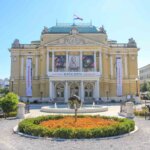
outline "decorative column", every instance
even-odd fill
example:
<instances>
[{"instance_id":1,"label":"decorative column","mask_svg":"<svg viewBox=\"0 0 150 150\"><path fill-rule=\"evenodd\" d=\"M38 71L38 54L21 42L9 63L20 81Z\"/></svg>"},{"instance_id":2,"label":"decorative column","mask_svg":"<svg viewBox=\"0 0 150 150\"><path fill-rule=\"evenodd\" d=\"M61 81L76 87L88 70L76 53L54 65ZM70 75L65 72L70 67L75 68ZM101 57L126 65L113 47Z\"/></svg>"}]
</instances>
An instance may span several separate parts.
<instances>
[{"instance_id":1,"label":"decorative column","mask_svg":"<svg viewBox=\"0 0 150 150\"><path fill-rule=\"evenodd\" d=\"M125 71L125 78L129 77L128 76L128 70L127 65L128 67L127 60L127 55L125 55L124 59Z\"/></svg>"},{"instance_id":2,"label":"decorative column","mask_svg":"<svg viewBox=\"0 0 150 150\"><path fill-rule=\"evenodd\" d=\"M35 70L35 77L38 77L38 56L36 56L36 57ZM47 73L48 73L48 72L47 71Z\"/></svg>"},{"instance_id":3,"label":"decorative column","mask_svg":"<svg viewBox=\"0 0 150 150\"><path fill-rule=\"evenodd\" d=\"M66 51L66 72L68 72L68 51Z\"/></svg>"},{"instance_id":4,"label":"decorative column","mask_svg":"<svg viewBox=\"0 0 150 150\"><path fill-rule=\"evenodd\" d=\"M94 71L96 72L97 71L96 66L96 62L97 64L96 59L96 51L94 51Z\"/></svg>"},{"instance_id":5,"label":"decorative column","mask_svg":"<svg viewBox=\"0 0 150 150\"><path fill-rule=\"evenodd\" d=\"M22 55L21 60L21 78L25 77L24 76L24 57Z\"/></svg>"},{"instance_id":6,"label":"decorative column","mask_svg":"<svg viewBox=\"0 0 150 150\"><path fill-rule=\"evenodd\" d=\"M68 100L68 81L66 81L65 84L65 101L67 104Z\"/></svg>"},{"instance_id":7,"label":"decorative column","mask_svg":"<svg viewBox=\"0 0 150 150\"><path fill-rule=\"evenodd\" d=\"M83 64L82 59L82 51L80 51L80 72L82 72L82 66L83 68L82 62Z\"/></svg>"},{"instance_id":8,"label":"decorative column","mask_svg":"<svg viewBox=\"0 0 150 150\"><path fill-rule=\"evenodd\" d=\"M102 76L102 55L100 50L99 55L99 67L100 73Z\"/></svg>"},{"instance_id":9,"label":"decorative column","mask_svg":"<svg viewBox=\"0 0 150 150\"><path fill-rule=\"evenodd\" d=\"M47 76L49 72L49 51L47 51Z\"/></svg>"},{"instance_id":10,"label":"decorative column","mask_svg":"<svg viewBox=\"0 0 150 150\"><path fill-rule=\"evenodd\" d=\"M113 77L113 58L111 54L110 56L110 75L112 79Z\"/></svg>"},{"instance_id":11,"label":"decorative column","mask_svg":"<svg viewBox=\"0 0 150 150\"><path fill-rule=\"evenodd\" d=\"M52 51L52 72L54 72L54 51Z\"/></svg>"},{"instance_id":12,"label":"decorative column","mask_svg":"<svg viewBox=\"0 0 150 150\"><path fill-rule=\"evenodd\" d=\"M98 100L99 98L99 81L98 79L95 83L95 93L94 91L95 95L93 96L95 96L95 100Z\"/></svg>"},{"instance_id":13,"label":"decorative column","mask_svg":"<svg viewBox=\"0 0 150 150\"><path fill-rule=\"evenodd\" d=\"M84 88L83 81L80 82L81 86L81 101L84 102Z\"/></svg>"}]
</instances>

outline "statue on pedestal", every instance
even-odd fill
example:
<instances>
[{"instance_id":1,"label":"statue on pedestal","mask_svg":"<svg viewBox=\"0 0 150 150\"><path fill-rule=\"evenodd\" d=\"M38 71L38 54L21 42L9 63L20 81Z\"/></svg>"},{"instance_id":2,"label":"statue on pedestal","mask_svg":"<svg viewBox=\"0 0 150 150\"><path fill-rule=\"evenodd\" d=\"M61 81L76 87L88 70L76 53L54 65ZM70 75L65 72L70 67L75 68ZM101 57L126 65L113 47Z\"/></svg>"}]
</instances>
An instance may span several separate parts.
<instances>
[{"instance_id":1,"label":"statue on pedestal","mask_svg":"<svg viewBox=\"0 0 150 150\"><path fill-rule=\"evenodd\" d=\"M105 31L103 24L102 27L99 28L99 32L102 33L106 34L106 29Z\"/></svg>"},{"instance_id":2,"label":"statue on pedestal","mask_svg":"<svg viewBox=\"0 0 150 150\"><path fill-rule=\"evenodd\" d=\"M134 39L132 38L131 38L128 40L127 47L133 48L131 47L136 48L137 46L137 45Z\"/></svg>"},{"instance_id":3,"label":"statue on pedestal","mask_svg":"<svg viewBox=\"0 0 150 150\"><path fill-rule=\"evenodd\" d=\"M48 27L44 26L44 28L42 32L42 34L48 33Z\"/></svg>"},{"instance_id":4,"label":"statue on pedestal","mask_svg":"<svg viewBox=\"0 0 150 150\"><path fill-rule=\"evenodd\" d=\"M20 47L20 43L18 39L15 39L13 43L12 44L12 48L19 48Z\"/></svg>"}]
</instances>

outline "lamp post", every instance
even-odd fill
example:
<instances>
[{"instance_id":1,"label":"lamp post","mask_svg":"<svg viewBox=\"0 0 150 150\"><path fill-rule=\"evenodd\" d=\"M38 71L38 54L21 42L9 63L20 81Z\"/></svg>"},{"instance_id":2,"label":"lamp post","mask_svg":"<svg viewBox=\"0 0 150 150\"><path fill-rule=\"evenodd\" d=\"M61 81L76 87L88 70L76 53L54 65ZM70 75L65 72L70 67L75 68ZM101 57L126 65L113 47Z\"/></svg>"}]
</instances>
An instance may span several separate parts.
<instances>
[{"instance_id":1,"label":"lamp post","mask_svg":"<svg viewBox=\"0 0 150 150\"><path fill-rule=\"evenodd\" d=\"M108 95L108 91L106 91L107 101L107 103L109 99Z\"/></svg>"},{"instance_id":2,"label":"lamp post","mask_svg":"<svg viewBox=\"0 0 150 150\"><path fill-rule=\"evenodd\" d=\"M27 96L27 100L26 105L27 113L31 112L30 111L30 99L29 101L30 96Z\"/></svg>"},{"instance_id":3,"label":"lamp post","mask_svg":"<svg viewBox=\"0 0 150 150\"><path fill-rule=\"evenodd\" d=\"M41 101L42 103L43 94L42 90L40 93L41 95Z\"/></svg>"},{"instance_id":4,"label":"lamp post","mask_svg":"<svg viewBox=\"0 0 150 150\"><path fill-rule=\"evenodd\" d=\"M12 77L11 81L12 87L12 93L13 91L13 87L14 79Z\"/></svg>"},{"instance_id":5,"label":"lamp post","mask_svg":"<svg viewBox=\"0 0 150 150\"><path fill-rule=\"evenodd\" d=\"M136 96L139 96L138 91L138 78L135 79L136 83Z\"/></svg>"}]
</instances>

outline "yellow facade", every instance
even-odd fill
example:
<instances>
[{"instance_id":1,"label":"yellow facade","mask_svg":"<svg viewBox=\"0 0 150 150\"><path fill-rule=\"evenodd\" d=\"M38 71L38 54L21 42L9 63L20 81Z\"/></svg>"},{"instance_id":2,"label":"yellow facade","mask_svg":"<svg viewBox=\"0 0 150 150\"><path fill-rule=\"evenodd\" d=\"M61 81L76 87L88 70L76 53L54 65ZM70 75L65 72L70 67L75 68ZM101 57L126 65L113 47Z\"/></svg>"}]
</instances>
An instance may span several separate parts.
<instances>
[{"instance_id":1,"label":"yellow facade","mask_svg":"<svg viewBox=\"0 0 150 150\"><path fill-rule=\"evenodd\" d=\"M34 41L29 44L20 44L19 40L15 40L10 49L11 59L11 75L10 79L11 83L10 86L10 90L14 92L20 96L24 101L26 98L26 58L32 58L32 100L49 100L50 96L50 85L51 76L47 73L52 71L52 57L48 57L54 52L55 55L75 55L79 56L81 52L83 55L95 55L96 67L96 72L100 72L100 76L98 77L99 85L99 97L105 100L120 99L125 98L128 94L135 95L139 89L136 84L135 78L139 77L138 76L138 65L137 63L138 49L134 40L131 38L128 43L121 44L114 41L108 41L106 32L102 26L99 30L89 32L84 30L84 25L81 27L78 25L62 27L58 25L55 26L50 28L44 28L39 41ZM118 57L122 59L122 96L118 97L116 94L116 88L117 84L116 75L116 58ZM64 27L66 29L71 29L68 31L63 31ZM79 80L85 78L79 76ZM50 31L54 28L55 27L55 31ZM91 28L87 25L85 28ZM61 76L57 77L61 79ZM101 58L99 57L101 53ZM63 80L66 81L66 79Z\"/></svg>"}]
</instances>

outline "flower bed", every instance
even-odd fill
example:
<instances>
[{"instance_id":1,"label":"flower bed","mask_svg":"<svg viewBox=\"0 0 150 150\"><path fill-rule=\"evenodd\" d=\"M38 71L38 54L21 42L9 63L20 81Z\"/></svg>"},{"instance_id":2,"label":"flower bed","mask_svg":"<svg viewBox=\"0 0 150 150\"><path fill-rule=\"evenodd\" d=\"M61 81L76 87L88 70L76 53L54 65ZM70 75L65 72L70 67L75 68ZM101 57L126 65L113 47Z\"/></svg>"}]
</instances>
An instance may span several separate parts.
<instances>
[{"instance_id":1,"label":"flower bed","mask_svg":"<svg viewBox=\"0 0 150 150\"><path fill-rule=\"evenodd\" d=\"M27 134L35 136L48 137L70 138L91 138L106 137L120 135L126 133L128 133L134 130L135 125L133 120L119 118L111 117L91 116L78 116L78 118L76 124L73 117L69 116L63 117L65 116L44 116L40 117L27 119L24 120L19 123L19 131Z\"/></svg>"},{"instance_id":2,"label":"flower bed","mask_svg":"<svg viewBox=\"0 0 150 150\"><path fill-rule=\"evenodd\" d=\"M92 118L94 117L90 117L78 118L76 123L75 121L74 123L74 118L72 117L66 117L56 120L50 120L41 122L40 125L45 126L43 127L47 127L51 129L61 128L82 129L82 128L89 129L100 127L102 127L112 125L118 124L118 122L114 120L106 119L98 117Z\"/></svg>"}]
</instances>

